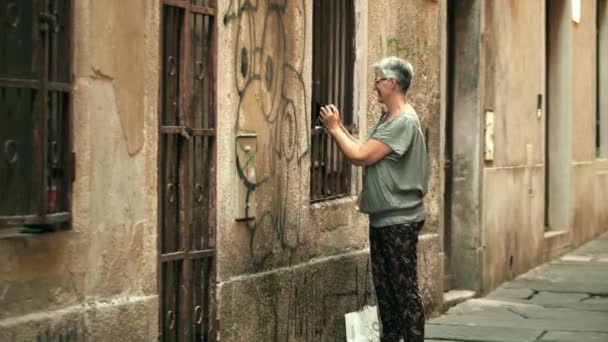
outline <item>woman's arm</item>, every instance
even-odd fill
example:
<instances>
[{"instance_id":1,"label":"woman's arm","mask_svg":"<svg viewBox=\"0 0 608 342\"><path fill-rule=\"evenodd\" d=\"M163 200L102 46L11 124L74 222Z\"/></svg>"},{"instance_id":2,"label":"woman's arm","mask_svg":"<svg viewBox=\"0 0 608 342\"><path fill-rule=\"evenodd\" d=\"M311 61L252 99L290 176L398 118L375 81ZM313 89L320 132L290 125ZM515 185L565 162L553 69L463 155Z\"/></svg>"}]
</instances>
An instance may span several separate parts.
<instances>
[{"instance_id":1,"label":"woman's arm","mask_svg":"<svg viewBox=\"0 0 608 342\"><path fill-rule=\"evenodd\" d=\"M346 128L342 123L340 123L340 127L342 131L346 134L349 139L355 142L359 143L359 141L353 136L352 135Z\"/></svg>"},{"instance_id":2,"label":"woman's arm","mask_svg":"<svg viewBox=\"0 0 608 342\"><path fill-rule=\"evenodd\" d=\"M374 164L392 152L392 149L387 145L377 140L371 139L361 144L350 135L345 132L339 121L339 114L334 105L321 107L320 119L327 130L332 136L345 156L354 164L358 166L366 166Z\"/></svg>"}]
</instances>

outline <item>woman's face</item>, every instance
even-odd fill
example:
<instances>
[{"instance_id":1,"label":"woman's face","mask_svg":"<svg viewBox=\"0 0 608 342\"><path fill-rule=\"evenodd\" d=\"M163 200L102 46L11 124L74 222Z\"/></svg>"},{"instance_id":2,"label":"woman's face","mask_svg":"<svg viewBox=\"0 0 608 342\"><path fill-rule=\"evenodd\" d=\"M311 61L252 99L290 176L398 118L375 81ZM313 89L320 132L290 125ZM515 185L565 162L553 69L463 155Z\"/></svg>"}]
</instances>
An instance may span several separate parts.
<instances>
[{"instance_id":1,"label":"woman's face","mask_svg":"<svg viewBox=\"0 0 608 342\"><path fill-rule=\"evenodd\" d=\"M385 77L381 73L376 73L375 78L375 85L374 85L378 95L378 102L382 103L386 103L386 100L393 89L393 80Z\"/></svg>"}]
</instances>

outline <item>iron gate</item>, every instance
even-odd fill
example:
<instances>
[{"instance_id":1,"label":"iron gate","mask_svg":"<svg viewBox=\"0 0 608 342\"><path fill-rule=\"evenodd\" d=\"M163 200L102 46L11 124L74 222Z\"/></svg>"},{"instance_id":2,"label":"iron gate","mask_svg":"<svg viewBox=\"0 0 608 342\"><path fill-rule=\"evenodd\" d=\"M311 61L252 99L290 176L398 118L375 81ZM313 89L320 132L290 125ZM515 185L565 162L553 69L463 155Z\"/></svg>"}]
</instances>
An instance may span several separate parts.
<instances>
[{"instance_id":1,"label":"iron gate","mask_svg":"<svg viewBox=\"0 0 608 342\"><path fill-rule=\"evenodd\" d=\"M160 341L215 341L215 233L215 90L216 2L212 0L164 0L161 13L162 43L160 130L159 161L159 279L160 301Z\"/></svg>"}]
</instances>

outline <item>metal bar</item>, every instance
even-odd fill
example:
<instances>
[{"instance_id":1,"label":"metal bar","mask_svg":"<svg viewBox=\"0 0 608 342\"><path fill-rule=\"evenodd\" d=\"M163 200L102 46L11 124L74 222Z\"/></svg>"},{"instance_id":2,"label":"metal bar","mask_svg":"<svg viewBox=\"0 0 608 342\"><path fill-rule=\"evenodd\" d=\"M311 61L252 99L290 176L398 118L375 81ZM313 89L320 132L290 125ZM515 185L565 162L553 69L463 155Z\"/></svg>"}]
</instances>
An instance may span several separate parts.
<instances>
[{"instance_id":1,"label":"metal bar","mask_svg":"<svg viewBox=\"0 0 608 342\"><path fill-rule=\"evenodd\" d=\"M205 249L203 250L199 250L191 251L187 252L189 258L192 259L201 259L205 258L209 259L214 257L214 249Z\"/></svg>"},{"instance_id":2,"label":"metal bar","mask_svg":"<svg viewBox=\"0 0 608 342\"><path fill-rule=\"evenodd\" d=\"M163 251L168 250L167 244L171 239L167 232L168 220L169 222L167 193L169 188L170 183L175 190L175 185L168 181L171 168L170 168L168 148L170 137L164 137L159 133L159 171L160 171L158 187L159 199L159 226L158 263L159 270L158 279L160 296L159 303L160 307L159 314L159 330L160 332L159 341L167 341L170 339L171 329L167 326L168 312L173 310L173 306L168 302L170 298L170 288L173 282L168 275L171 264L163 264L161 257ZM160 9L161 26L160 28L162 35L160 47L161 62L160 69L161 70L160 91L162 102L159 112L159 125L168 123L169 104L170 100L169 77L173 75L169 68L169 62L173 50L170 46L170 42L174 42L172 30L174 21L173 14L169 7L161 4ZM174 65L178 63L177 58L173 57Z\"/></svg>"},{"instance_id":3,"label":"metal bar","mask_svg":"<svg viewBox=\"0 0 608 342\"><path fill-rule=\"evenodd\" d=\"M328 186L329 194L332 195L336 194L336 186L334 177L335 171L334 173L335 164L334 166L336 154L335 145L336 147L333 137L327 133L328 142L327 147L329 151L328 156L329 154L327 171L328 181Z\"/></svg>"},{"instance_id":4,"label":"metal bar","mask_svg":"<svg viewBox=\"0 0 608 342\"><path fill-rule=\"evenodd\" d=\"M156 239L157 259L156 270L157 274L156 279L157 289L159 293L159 297L158 301L159 309L157 318L159 323L158 330L158 341L164 341L163 319L164 305L163 301L164 297L164 283L162 279L163 269L160 259L162 239L162 229L164 222L164 214L162 197L163 171L163 160L164 156L162 143L163 141L159 131L157 142L157 158L156 163L157 169L157 212ZM164 107L164 57L165 22L164 13L164 6L162 2L158 8L158 15L160 22L159 28L160 42L158 45L158 51L159 59L158 70L160 70L159 85L157 98L161 101L157 107L157 118L160 126L162 122Z\"/></svg>"},{"instance_id":5,"label":"metal bar","mask_svg":"<svg viewBox=\"0 0 608 342\"><path fill-rule=\"evenodd\" d=\"M180 109L177 99L179 95L179 79L181 76L179 67L181 60L179 57L179 33L180 13L178 9L166 7L167 13L166 17L167 21L165 29L168 37L164 37L165 50L163 58L168 61L173 58L173 65L164 64L163 71L163 90L164 94L163 98L165 111L163 119L172 123L177 121L177 113ZM179 154L179 147L176 137L161 137L164 144L163 148L164 156L164 173L162 177L161 191L164 195L164 214L163 233L164 239L162 247L164 251L174 250L180 247L176 243L180 236L175 231L169 231L169 228L179 224L177 215L179 208L179 201L174 200L175 194L180 184L177 174L177 170Z\"/></svg>"},{"instance_id":6,"label":"metal bar","mask_svg":"<svg viewBox=\"0 0 608 342\"><path fill-rule=\"evenodd\" d=\"M14 79L6 78L0 78L0 87L7 88L19 88L34 89L38 89L40 82L39 80Z\"/></svg>"},{"instance_id":7,"label":"metal bar","mask_svg":"<svg viewBox=\"0 0 608 342\"><path fill-rule=\"evenodd\" d=\"M190 128L186 126L160 126L160 133L165 134L178 134L192 136L215 136L216 134L215 129Z\"/></svg>"},{"instance_id":8,"label":"metal bar","mask_svg":"<svg viewBox=\"0 0 608 342\"><path fill-rule=\"evenodd\" d=\"M188 0L187 1L181 0L163 0L163 4L184 9L190 12L195 13L212 16L214 16L218 13L216 8L208 7L204 6L194 5Z\"/></svg>"},{"instance_id":9,"label":"metal bar","mask_svg":"<svg viewBox=\"0 0 608 342\"><path fill-rule=\"evenodd\" d=\"M202 315L201 328L201 335L203 335L205 340L210 339L210 330L212 329L213 321L210 321L210 315L213 311L213 298L209 295L213 290L213 285L215 281L211 282L213 266L214 259L203 261L201 272L204 274L203 279L203 289L201 299L201 305L203 309Z\"/></svg>"},{"instance_id":10,"label":"metal bar","mask_svg":"<svg viewBox=\"0 0 608 342\"><path fill-rule=\"evenodd\" d=\"M354 35L354 7L351 1L349 1L344 13L344 17L346 21L345 28L346 33L343 41L345 45L344 68L345 68L344 87L344 91L346 95L343 111L344 114L343 119L345 125L352 125L354 116L353 109L353 83L355 50L354 45L355 36Z\"/></svg>"},{"instance_id":11,"label":"metal bar","mask_svg":"<svg viewBox=\"0 0 608 342\"><path fill-rule=\"evenodd\" d=\"M35 121L35 130L38 134L34 136L39 140L35 141L35 145L40 146L41 150L34 165L34 178L39 177L36 183L40 186L33 188L41 194L35 198L38 199L37 211L40 216L46 215L46 207L48 195L47 192L48 183L47 178L47 169L46 164L48 149L47 133L48 109L46 105L48 100L48 78L49 74L48 70L49 42L49 29L38 36L43 38L41 53L38 54L36 64L43 67L40 73L40 84L39 86L40 92L37 97L38 100L36 113L38 117ZM48 0L42 0L38 3L41 6L40 11L34 12L34 14L43 12L48 9ZM34 15L34 21L38 23L36 16Z\"/></svg>"},{"instance_id":12,"label":"metal bar","mask_svg":"<svg viewBox=\"0 0 608 342\"><path fill-rule=\"evenodd\" d=\"M217 144L215 138L209 138L210 158L210 171L209 176L210 180L209 191L209 203L208 247L213 248L213 255L209 267L210 279L206 280L209 285L209 292L208 296L209 304L205 306L210 317L209 328L207 335L208 341L216 341L219 323L216 319L217 315L217 304L215 300L216 280L216 264L217 260L216 239L217 210L216 203L216 187L217 167L216 163L217 155ZM209 53L212 67L209 75L211 91L210 98L210 127L215 129L216 125L217 117L216 105L217 101L217 82L216 84L218 38L217 37L217 26L219 22L214 16L209 23L211 32ZM215 0L211 0L210 5L217 7Z\"/></svg>"},{"instance_id":13,"label":"metal bar","mask_svg":"<svg viewBox=\"0 0 608 342\"><path fill-rule=\"evenodd\" d=\"M328 88L327 89L328 93L326 95L327 99L327 103L333 103L335 100L334 94L335 92L334 86L335 76L335 50L336 40L335 20L334 22L335 14L335 1L329 1L329 20L325 23L328 24L329 30L329 37L327 49L329 54L329 57L326 61L328 68L327 78L326 83Z\"/></svg>"},{"instance_id":14,"label":"metal bar","mask_svg":"<svg viewBox=\"0 0 608 342\"><path fill-rule=\"evenodd\" d=\"M48 225L52 224L65 222L69 222L71 218L71 212L60 212L42 216L36 215L27 215L5 216L0 216L0 226L11 226L34 225Z\"/></svg>"},{"instance_id":15,"label":"metal bar","mask_svg":"<svg viewBox=\"0 0 608 342\"><path fill-rule=\"evenodd\" d=\"M56 91L70 93L72 92L72 86L73 85L64 83L58 82L49 82L48 85L48 89L51 91Z\"/></svg>"},{"instance_id":16,"label":"metal bar","mask_svg":"<svg viewBox=\"0 0 608 342\"><path fill-rule=\"evenodd\" d=\"M311 200L310 204L311 203L315 203L324 202L330 200L338 199L348 197L351 195L344 193L346 194L337 194L335 195L325 196L321 198L315 200Z\"/></svg>"},{"instance_id":17,"label":"metal bar","mask_svg":"<svg viewBox=\"0 0 608 342\"><path fill-rule=\"evenodd\" d=\"M340 73L340 47L341 41L344 37L341 36L340 23L341 19L340 18L340 0L335 0L337 1L332 1L333 13L332 22L333 34L334 40L332 45L333 53L332 66L333 70L331 82L333 92L331 102L338 106L339 106L340 97L340 91L339 87L341 74Z\"/></svg>"},{"instance_id":18,"label":"metal bar","mask_svg":"<svg viewBox=\"0 0 608 342\"><path fill-rule=\"evenodd\" d=\"M180 252L167 253L160 255L160 258L159 258L161 262L166 262L184 259L186 252L182 251L178 251Z\"/></svg>"},{"instance_id":19,"label":"metal bar","mask_svg":"<svg viewBox=\"0 0 608 342\"><path fill-rule=\"evenodd\" d=\"M324 155L324 132L321 132L318 136L319 148L317 168L318 168L318 180L317 184L319 192L319 196L321 199L324 195L324 187L323 183L324 177L323 179L324 159L323 161Z\"/></svg>"},{"instance_id":20,"label":"metal bar","mask_svg":"<svg viewBox=\"0 0 608 342\"><path fill-rule=\"evenodd\" d=\"M191 247L190 214L191 209L192 159L192 143L181 140L180 145L184 148L180 164L179 174L180 182L180 197L179 227L181 234L181 246L185 250ZM180 124L191 126L192 118L189 87L190 65L192 59L191 50L191 22L192 16L190 10L190 1L187 1L186 9L184 13L181 41L183 50L182 57L182 76L180 80L180 101L181 105L180 118ZM179 333L183 341L189 341L191 331L189 322L191 314L190 309L191 297L192 263L189 258L187 253L182 268L182 284L181 288L183 295L181 303L180 317L179 321L182 328Z\"/></svg>"},{"instance_id":21,"label":"metal bar","mask_svg":"<svg viewBox=\"0 0 608 342\"><path fill-rule=\"evenodd\" d=\"M66 209L72 208L72 197L73 183L75 179L75 157L73 145L72 132L74 132L73 107L71 99L68 102L66 111L67 119L66 125L69 129L65 132L66 146L66 153L69 153L70 158L65 158L64 169L69 171L64 173L66 178ZM68 47L68 57L67 55L68 71L69 75L72 75L74 67L73 66L73 56L74 52L73 35L74 11L73 0L67 2L67 24L64 25L68 35L67 41ZM70 83L70 90L65 92L72 94L72 86Z\"/></svg>"},{"instance_id":22,"label":"metal bar","mask_svg":"<svg viewBox=\"0 0 608 342\"><path fill-rule=\"evenodd\" d=\"M327 104L328 100L328 93L329 57L329 43L330 39L320 39L318 43L321 51L321 60L317 62L321 63L321 73L320 78L321 86L319 100L321 105ZM325 154L325 138L324 129L319 136L319 147L318 162L317 166L318 170L318 181L317 181L319 193L319 198L323 198L325 194L324 176L325 162L324 158ZM321 9L320 14L321 25L319 26L319 30L323 27L327 27L328 22L331 20L329 9L329 2L319 0ZM323 35L322 31L319 35Z\"/></svg>"},{"instance_id":23,"label":"metal bar","mask_svg":"<svg viewBox=\"0 0 608 342\"><path fill-rule=\"evenodd\" d=\"M163 4L166 5L183 9L186 9L189 5L190 7L190 1L178 0L162 0Z\"/></svg>"},{"instance_id":24,"label":"metal bar","mask_svg":"<svg viewBox=\"0 0 608 342\"><path fill-rule=\"evenodd\" d=\"M217 51L217 46L218 42L217 35L217 29L216 25L220 22L214 17L210 19L209 28L211 31L210 40L210 48L208 52L210 56L211 68L209 71L208 78L210 82L211 91L210 98L210 104L209 102L210 110L207 112L210 113L210 118L209 127L215 129L216 125L217 118L216 105L217 100L216 93Z\"/></svg>"},{"instance_id":25,"label":"metal bar","mask_svg":"<svg viewBox=\"0 0 608 342\"><path fill-rule=\"evenodd\" d=\"M217 9L208 7L193 5L192 4L190 8L193 13L202 14L208 16L216 16L217 14Z\"/></svg>"},{"instance_id":26,"label":"metal bar","mask_svg":"<svg viewBox=\"0 0 608 342\"><path fill-rule=\"evenodd\" d=\"M318 129L312 129L312 136L311 141L312 145L311 164L311 199L315 199L319 197L318 190L318 182L316 181L319 167L319 136Z\"/></svg>"},{"instance_id":27,"label":"metal bar","mask_svg":"<svg viewBox=\"0 0 608 342\"><path fill-rule=\"evenodd\" d=\"M158 302L159 308L157 319L158 319L158 342L164 341L164 317L163 313L165 312L164 295L163 267L160 258L162 251L164 218L164 206L162 192L164 181L164 161L165 155L163 152L163 140L159 131L157 142L157 187L157 235L156 239L157 259L156 271L157 271L156 281L159 294L159 298ZM158 70L160 70L159 85L157 96L160 101L157 111L157 115L159 126L162 124L165 98L164 88L165 82L165 60L165 42L166 36L165 27L166 23L164 15L164 5L161 3L158 9L158 15L160 19L159 31L160 35L160 42L158 46L158 51L159 59Z\"/></svg>"},{"instance_id":28,"label":"metal bar","mask_svg":"<svg viewBox=\"0 0 608 342\"><path fill-rule=\"evenodd\" d=\"M339 91L339 96L338 105L342 115L341 119L344 120L345 115L347 115L345 111L348 108L345 108L346 98L349 94L346 92L345 85L346 72L347 60L345 57L346 46L345 48L346 40L349 38L346 26L347 25L345 15L349 14L348 13L345 0L340 0L341 9L340 10L339 20L338 20L340 28L339 51L338 71L339 77L337 78Z\"/></svg>"},{"instance_id":29,"label":"metal bar","mask_svg":"<svg viewBox=\"0 0 608 342\"><path fill-rule=\"evenodd\" d=\"M337 166L336 173L337 179L336 184L337 182L337 189L336 193L343 193L347 192L344 183L345 183L344 170L343 165L346 158L344 156L338 148L337 160L336 162Z\"/></svg>"},{"instance_id":30,"label":"metal bar","mask_svg":"<svg viewBox=\"0 0 608 342\"><path fill-rule=\"evenodd\" d=\"M322 133L322 145L321 143L322 151L322 158L321 156L322 164L322 196L326 196L328 192L327 190L328 188L328 178L327 180L328 172L328 153L327 148L329 141L329 136L327 132Z\"/></svg>"},{"instance_id":31,"label":"metal bar","mask_svg":"<svg viewBox=\"0 0 608 342\"><path fill-rule=\"evenodd\" d=\"M163 74L164 102L165 114L161 121L168 123L177 123L179 118L179 111L181 107L179 100L179 82L183 75L180 67L182 63L180 48L180 28L182 11L178 9L167 6L164 26L165 36L162 41L165 46L163 66ZM179 228L179 213L181 204L179 199L173 199L181 184L181 180L178 175L179 171L180 147L179 140L174 136L160 136L164 144L163 150L164 156L164 171L160 190L164 194L163 213L163 243L161 248L171 252L179 249ZM179 302L179 292L181 276L180 267L181 258L172 263L161 264L165 271L161 275L163 284L161 289L162 297L161 319L163 335L163 340L175 340L179 338L181 324L180 320L182 316L177 310L182 306Z\"/></svg>"},{"instance_id":32,"label":"metal bar","mask_svg":"<svg viewBox=\"0 0 608 342\"><path fill-rule=\"evenodd\" d=\"M340 25L341 29L340 50L340 76L338 80L340 91L341 103L342 123L347 124L347 117L350 115L347 103L352 96L352 93L347 88L347 79L349 76L354 70L349 70L349 58L347 57L348 51L347 45L350 38L349 21L348 23L349 7L347 1L341 0L340 5L341 3Z\"/></svg>"},{"instance_id":33,"label":"metal bar","mask_svg":"<svg viewBox=\"0 0 608 342\"><path fill-rule=\"evenodd\" d=\"M323 105L327 104L328 99L327 92L328 88L327 83L328 85L329 65L328 61L329 55L329 39L320 39L319 45L320 45L322 53L321 60L318 62L322 65L321 78L321 89L320 104ZM330 20L330 16L327 1L323 1L321 7L322 9L320 14L321 16L321 27L325 27Z\"/></svg>"},{"instance_id":34,"label":"metal bar","mask_svg":"<svg viewBox=\"0 0 608 342\"><path fill-rule=\"evenodd\" d=\"M212 258L214 255L214 249L206 249L202 250L186 251L181 251L169 253L162 254L160 257L160 261L164 262L177 260L188 259L195 259Z\"/></svg>"}]
</instances>

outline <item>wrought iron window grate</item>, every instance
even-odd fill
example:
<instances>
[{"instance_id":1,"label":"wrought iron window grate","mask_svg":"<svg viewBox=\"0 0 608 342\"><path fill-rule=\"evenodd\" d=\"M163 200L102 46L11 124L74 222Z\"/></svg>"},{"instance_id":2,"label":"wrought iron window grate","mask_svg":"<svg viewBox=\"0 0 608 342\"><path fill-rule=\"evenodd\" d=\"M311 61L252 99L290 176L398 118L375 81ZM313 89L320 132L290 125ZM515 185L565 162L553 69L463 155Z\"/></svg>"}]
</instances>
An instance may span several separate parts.
<instances>
[{"instance_id":1,"label":"wrought iron window grate","mask_svg":"<svg viewBox=\"0 0 608 342\"><path fill-rule=\"evenodd\" d=\"M313 81L311 122L312 126L311 149L310 196L312 202L331 199L349 195L351 186L351 164L340 151L335 142L319 123L319 110L322 105L335 104L342 114L343 123L352 134L356 127L353 121L353 78L355 53L354 44L355 40L354 31L354 7L353 0L335 0L331 1L315 0L313 12Z\"/></svg>"}]
</instances>

